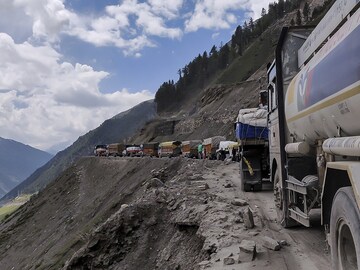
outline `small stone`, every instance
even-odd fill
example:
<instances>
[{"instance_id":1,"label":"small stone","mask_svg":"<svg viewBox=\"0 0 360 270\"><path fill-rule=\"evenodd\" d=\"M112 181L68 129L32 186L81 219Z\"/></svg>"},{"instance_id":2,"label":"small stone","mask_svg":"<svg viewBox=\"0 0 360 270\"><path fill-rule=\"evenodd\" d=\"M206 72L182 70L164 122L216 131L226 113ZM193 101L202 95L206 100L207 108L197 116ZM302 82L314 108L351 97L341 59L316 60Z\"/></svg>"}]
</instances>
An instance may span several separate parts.
<instances>
[{"instance_id":1,"label":"small stone","mask_svg":"<svg viewBox=\"0 0 360 270\"><path fill-rule=\"evenodd\" d=\"M250 229L254 228L254 221L252 212L248 206L247 209L243 212L243 216L245 228Z\"/></svg>"},{"instance_id":2,"label":"small stone","mask_svg":"<svg viewBox=\"0 0 360 270\"><path fill-rule=\"evenodd\" d=\"M283 240L279 241L280 246L284 247L285 246L289 246L289 244L286 240Z\"/></svg>"},{"instance_id":3,"label":"small stone","mask_svg":"<svg viewBox=\"0 0 360 270\"><path fill-rule=\"evenodd\" d=\"M259 233L260 232L253 231L248 233L250 234L249 235L253 236L257 236Z\"/></svg>"},{"instance_id":4,"label":"small stone","mask_svg":"<svg viewBox=\"0 0 360 270\"><path fill-rule=\"evenodd\" d=\"M233 258L227 257L226 259L225 257L223 261L224 265L231 265L235 264L235 260Z\"/></svg>"},{"instance_id":5,"label":"small stone","mask_svg":"<svg viewBox=\"0 0 360 270\"><path fill-rule=\"evenodd\" d=\"M205 268L209 266L210 266L211 262L207 260L203 261L197 264L200 265L198 266Z\"/></svg>"},{"instance_id":6,"label":"small stone","mask_svg":"<svg viewBox=\"0 0 360 270\"><path fill-rule=\"evenodd\" d=\"M146 186L147 189L151 188L155 188L164 186L164 183L158 178L153 178L149 180L148 179Z\"/></svg>"},{"instance_id":7,"label":"small stone","mask_svg":"<svg viewBox=\"0 0 360 270\"><path fill-rule=\"evenodd\" d=\"M226 188L231 188L232 186L232 184L231 183L227 183L223 186Z\"/></svg>"},{"instance_id":8,"label":"small stone","mask_svg":"<svg viewBox=\"0 0 360 270\"><path fill-rule=\"evenodd\" d=\"M275 240L269 237L265 236L264 238L263 236L263 246L269 249L276 251L280 250L281 246L278 242L278 241Z\"/></svg>"},{"instance_id":9,"label":"small stone","mask_svg":"<svg viewBox=\"0 0 360 270\"><path fill-rule=\"evenodd\" d=\"M205 190L209 189L209 186L206 182L205 184L197 186L197 189L201 190Z\"/></svg>"},{"instance_id":10,"label":"small stone","mask_svg":"<svg viewBox=\"0 0 360 270\"><path fill-rule=\"evenodd\" d=\"M237 224L243 223L243 220L241 218L237 218L233 221Z\"/></svg>"},{"instance_id":11,"label":"small stone","mask_svg":"<svg viewBox=\"0 0 360 270\"><path fill-rule=\"evenodd\" d=\"M235 199L231 201L231 204L237 206L244 206L248 205L247 201L246 201L242 199Z\"/></svg>"}]
</instances>

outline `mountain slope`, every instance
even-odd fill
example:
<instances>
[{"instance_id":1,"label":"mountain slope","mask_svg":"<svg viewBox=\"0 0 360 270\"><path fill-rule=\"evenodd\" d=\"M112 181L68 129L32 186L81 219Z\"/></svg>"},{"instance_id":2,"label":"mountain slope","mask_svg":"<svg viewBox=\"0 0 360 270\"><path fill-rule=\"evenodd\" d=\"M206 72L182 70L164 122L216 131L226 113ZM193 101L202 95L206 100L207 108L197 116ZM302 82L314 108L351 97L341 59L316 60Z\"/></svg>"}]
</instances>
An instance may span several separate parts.
<instances>
[{"instance_id":1,"label":"mountain slope","mask_svg":"<svg viewBox=\"0 0 360 270\"><path fill-rule=\"evenodd\" d=\"M38 168L43 165L52 158L52 155L46 152L36 149L32 147L13 140L5 139L0 137L0 198L20 183L25 179Z\"/></svg>"},{"instance_id":2,"label":"mountain slope","mask_svg":"<svg viewBox=\"0 0 360 270\"><path fill-rule=\"evenodd\" d=\"M20 192L25 193L32 193L40 190L52 181L73 162L81 156L92 155L93 146L97 144L120 142L132 136L134 132L142 127L146 122L155 117L156 113L156 104L151 100L142 103L125 112L123 112L106 121L97 128L80 137L70 146L59 153L47 163L36 171L18 186L12 190L1 199L1 203L13 198Z\"/></svg>"}]
</instances>

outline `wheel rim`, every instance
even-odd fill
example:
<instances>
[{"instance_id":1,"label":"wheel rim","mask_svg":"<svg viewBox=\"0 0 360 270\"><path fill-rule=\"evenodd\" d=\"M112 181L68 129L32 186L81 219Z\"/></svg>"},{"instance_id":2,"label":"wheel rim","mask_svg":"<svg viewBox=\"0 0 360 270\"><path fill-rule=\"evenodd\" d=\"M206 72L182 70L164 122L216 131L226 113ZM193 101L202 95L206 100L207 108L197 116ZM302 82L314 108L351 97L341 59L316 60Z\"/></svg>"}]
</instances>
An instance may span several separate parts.
<instances>
[{"instance_id":1,"label":"wheel rim","mask_svg":"<svg viewBox=\"0 0 360 270\"><path fill-rule=\"evenodd\" d=\"M338 247L337 253L338 251L339 263L339 269L344 270L358 269L357 264L356 250L355 245L350 228L349 227L344 220L339 221L338 232L338 237L337 239L338 243L337 247Z\"/></svg>"},{"instance_id":2,"label":"wheel rim","mask_svg":"<svg viewBox=\"0 0 360 270\"><path fill-rule=\"evenodd\" d=\"M279 177L275 177L274 182L274 195L275 205L278 210L282 211L283 202L282 193L281 184L279 180L281 179Z\"/></svg>"},{"instance_id":3,"label":"wheel rim","mask_svg":"<svg viewBox=\"0 0 360 270\"><path fill-rule=\"evenodd\" d=\"M278 223L282 224L284 220L284 207L283 194L282 187L278 173L276 171L274 179L274 199L276 211L277 215Z\"/></svg>"}]
</instances>

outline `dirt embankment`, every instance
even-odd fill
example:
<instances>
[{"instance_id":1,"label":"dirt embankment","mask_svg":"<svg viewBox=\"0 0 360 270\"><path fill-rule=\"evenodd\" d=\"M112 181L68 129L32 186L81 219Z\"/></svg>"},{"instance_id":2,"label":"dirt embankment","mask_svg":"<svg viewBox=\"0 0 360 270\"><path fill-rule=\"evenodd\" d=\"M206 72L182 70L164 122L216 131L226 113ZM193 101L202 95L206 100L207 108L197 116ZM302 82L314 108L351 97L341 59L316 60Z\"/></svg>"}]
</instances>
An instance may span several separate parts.
<instances>
[{"instance_id":1,"label":"dirt embankment","mask_svg":"<svg viewBox=\"0 0 360 270\"><path fill-rule=\"evenodd\" d=\"M184 101L182 106L179 111L166 113L145 125L139 134L135 134L132 141L136 143L141 143L149 141L156 141L161 142L169 140L183 140L202 139L219 135L224 136L230 140L235 140L234 129L234 122L240 109L258 106L258 97L261 83L255 79L237 84L225 85L215 85L207 88L192 96L190 96ZM165 123L174 124L173 129L162 134L162 127Z\"/></svg>"},{"instance_id":2,"label":"dirt embankment","mask_svg":"<svg viewBox=\"0 0 360 270\"><path fill-rule=\"evenodd\" d=\"M55 182L22 207L12 216L0 225L0 261L1 269L149 269L325 269L330 268L324 249L324 236L318 228L309 230L301 228L291 231L282 229L276 222L275 211L272 202L271 191L259 193L242 193L239 189L238 163L197 160L179 158L166 159L136 158L83 158L74 166L70 168ZM273 251L263 246L265 235L277 240L286 240L287 244L279 251ZM239 249L244 240L252 240L256 247L257 255L245 253ZM253 215L254 227L248 227L248 217L249 211Z\"/></svg>"}]
</instances>

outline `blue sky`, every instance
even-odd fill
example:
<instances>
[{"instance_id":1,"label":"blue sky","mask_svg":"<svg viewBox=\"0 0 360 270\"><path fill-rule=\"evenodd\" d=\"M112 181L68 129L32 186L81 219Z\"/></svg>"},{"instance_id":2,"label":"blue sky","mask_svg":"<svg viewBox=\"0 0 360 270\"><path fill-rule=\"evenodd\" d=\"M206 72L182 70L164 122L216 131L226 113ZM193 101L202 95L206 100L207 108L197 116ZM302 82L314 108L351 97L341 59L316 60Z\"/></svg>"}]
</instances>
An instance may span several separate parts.
<instances>
[{"instance_id":1,"label":"blue sky","mask_svg":"<svg viewBox=\"0 0 360 270\"><path fill-rule=\"evenodd\" d=\"M172 79L177 80L177 71L199 54L210 50L213 45L219 46L221 42L227 42L237 25L242 24L251 17L259 18L262 6L267 8L269 1L239 0L125 0L118 1L109 0L0 0L0 93L0 137L10 138L44 150L55 152L71 144L79 136L96 127L105 120L145 100L151 99L162 82Z\"/></svg>"}]
</instances>

